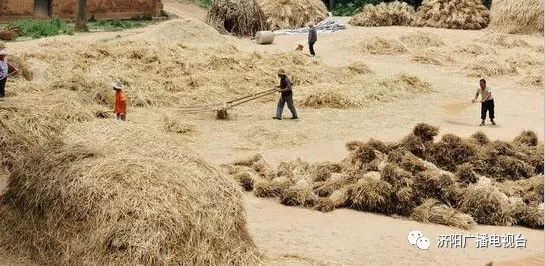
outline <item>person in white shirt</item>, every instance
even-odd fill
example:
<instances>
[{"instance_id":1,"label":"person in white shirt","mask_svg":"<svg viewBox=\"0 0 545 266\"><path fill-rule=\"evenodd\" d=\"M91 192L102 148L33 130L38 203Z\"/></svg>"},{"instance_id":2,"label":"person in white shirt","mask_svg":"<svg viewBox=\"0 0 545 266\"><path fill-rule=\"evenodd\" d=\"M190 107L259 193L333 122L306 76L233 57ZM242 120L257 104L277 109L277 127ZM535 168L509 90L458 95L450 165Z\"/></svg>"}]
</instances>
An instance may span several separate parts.
<instances>
[{"instance_id":1,"label":"person in white shirt","mask_svg":"<svg viewBox=\"0 0 545 266\"><path fill-rule=\"evenodd\" d=\"M495 113L494 108L495 108L493 95L492 94L492 90L487 84L485 79L480 79L480 88L477 89L473 103L477 102L478 96L481 95L481 118L482 122L481 122L480 126L485 126L486 115L488 111L490 120L492 125L496 125L495 120L494 122L495 117Z\"/></svg>"},{"instance_id":2,"label":"person in white shirt","mask_svg":"<svg viewBox=\"0 0 545 266\"><path fill-rule=\"evenodd\" d=\"M17 69L16 69L8 63L6 58L7 54L8 53L4 50L0 50L0 98L4 98L5 96L5 88L8 75L13 72L17 72Z\"/></svg>"}]
</instances>

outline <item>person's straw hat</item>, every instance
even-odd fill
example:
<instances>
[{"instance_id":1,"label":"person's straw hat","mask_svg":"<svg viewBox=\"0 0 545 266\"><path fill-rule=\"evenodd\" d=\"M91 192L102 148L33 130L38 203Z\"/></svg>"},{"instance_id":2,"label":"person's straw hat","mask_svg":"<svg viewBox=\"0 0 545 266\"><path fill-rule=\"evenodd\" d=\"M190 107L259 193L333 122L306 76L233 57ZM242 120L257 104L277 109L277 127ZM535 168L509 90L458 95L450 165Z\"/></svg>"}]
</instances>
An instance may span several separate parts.
<instances>
[{"instance_id":1,"label":"person's straw hat","mask_svg":"<svg viewBox=\"0 0 545 266\"><path fill-rule=\"evenodd\" d=\"M123 89L124 85L119 82L114 82L116 83L112 83L113 90L114 89Z\"/></svg>"},{"instance_id":2,"label":"person's straw hat","mask_svg":"<svg viewBox=\"0 0 545 266\"><path fill-rule=\"evenodd\" d=\"M279 69L278 71L278 75L282 75L286 76L287 75L285 70L283 69Z\"/></svg>"},{"instance_id":3,"label":"person's straw hat","mask_svg":"<svg viewBox=\"0 0 545 266\"><path fill-rule=\"evenodd\" d=\"M311 22L308 23L309 28L310 27L314 27L315 25L315 23L311 21Z\"/></svg>"},{"instance_id":4,"label":"person's straw hat","mask_svg":"<svg viewBox=\"0 0 545 266\"><path fill-rule=\"evenodd\" d=\"M6 50L0 49L0 55L7 55L8 54Z\"/></svg>"}]
</instances>

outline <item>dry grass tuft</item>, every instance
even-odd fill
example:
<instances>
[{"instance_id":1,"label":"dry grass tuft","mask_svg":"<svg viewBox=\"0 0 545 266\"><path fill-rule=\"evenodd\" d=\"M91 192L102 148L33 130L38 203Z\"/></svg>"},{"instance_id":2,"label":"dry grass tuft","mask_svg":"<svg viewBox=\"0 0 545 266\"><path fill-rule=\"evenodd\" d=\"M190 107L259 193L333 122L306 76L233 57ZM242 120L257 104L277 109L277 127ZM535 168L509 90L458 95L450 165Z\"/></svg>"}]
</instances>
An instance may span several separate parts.
<instances>
[{"instance_id":1,"label":"dry grass tuft","mask_svg":"<svg viewBox=\"0 0 545 266\"><path fill-rule=\"evenodd\" d=\"M164 122L165 123L164 127L167 132L169 132L186 135L191 135L195 134L196 130L196 126L194 124L183 121L178 120L171 117L165 117Z\"/></svg>"},{"instance_id":2,"label":"dry grass tuft","mask_svg":"<svg viewBox=\"0 0 545 266\"><path fill-rule=\"evenodd\" d=\"M532 146L534 147L538 145L539 144L539 140L537 134L533 131L527 130L522 132L514 139L514 141L515 143L524 145L528 146Z\"/></svg>"},{"instance_id":3,"label":"dry grass tuft","mask_svg":"<svg viewBox=\"0 0 545 266\"><path fill-rule=\"evenodd\" d=\"M477 183L469 186L460 203L459 210L470 215L480 224L507 226L511 225L515 222L511 214L512 210L507 196L495 187L491 185Z\"/></svg>"},{"instance_id":4,"label":"dry grass tuft","mask_svg":"<svg viewBox=\"0 0 545 266\"><path fill-rule=\"evenodd\" d=\"M413 7L404 2L394 1L395 2L381 3L377 5L368 4L363 7L360 12L353 16L348 23L354 26L363 26L367 27L376 26L395 26L393 25L405 26L410 25L413 19L413 15L415 11Z\"/></svg>"}]
</instances>

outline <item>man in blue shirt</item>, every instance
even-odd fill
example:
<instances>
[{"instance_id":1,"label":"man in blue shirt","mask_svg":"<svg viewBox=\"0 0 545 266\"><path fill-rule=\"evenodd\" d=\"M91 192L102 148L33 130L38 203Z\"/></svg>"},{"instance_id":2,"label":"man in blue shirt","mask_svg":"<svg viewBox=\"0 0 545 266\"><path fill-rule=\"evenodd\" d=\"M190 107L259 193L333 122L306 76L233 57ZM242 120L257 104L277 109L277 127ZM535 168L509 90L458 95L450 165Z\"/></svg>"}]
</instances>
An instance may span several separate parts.
<instances>
[{"instance_id":1,"label":"man in blue shirt","mask_svg":"<svg viewBox=\"0 0 545 266\"><path fill-rule=\"evenodd\" d=\"M294 105L293 98L292 86L290 81L286 74L285 70L281 69L278 72L278 76L280 79L280 86L277 86L278 90L281 94L277 107L276 115L273 119L281 120L284 106L287 103L289 109L292 114L292 119L298 119L297 112Z\"/></svg>"}]
</instances>

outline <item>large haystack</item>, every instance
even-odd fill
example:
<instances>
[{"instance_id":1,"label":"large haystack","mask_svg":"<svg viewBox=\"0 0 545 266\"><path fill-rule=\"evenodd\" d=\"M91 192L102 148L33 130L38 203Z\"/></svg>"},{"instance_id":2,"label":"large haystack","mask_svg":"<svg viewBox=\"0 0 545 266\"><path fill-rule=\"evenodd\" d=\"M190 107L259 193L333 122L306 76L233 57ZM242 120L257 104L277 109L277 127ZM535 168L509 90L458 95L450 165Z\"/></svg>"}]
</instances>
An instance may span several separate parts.
<instances>
[{"instance_id":1,"label":"large haystack","mask_svg":"<svg viewBox=\"0 0 545 266\"><path fill-rule=\"evenodd\" d=\"M109 120L95 120L95 122L72 126L67 129L62 141L38 148L17 160L16 166L11 173L9 185L0 205L1 216L0 245L12 252L19 252L31 257L34 262L43 265L75 264L126 265L166 265L170 264L213 265L250 265L256 263L256 249L246 229L241 193L231 181L180 143L176 143L176 149L172 149L173 141L170 137L146 128Z\"/></svg>"},{"instance_id":2,"label":"large haystack","mask_svg":"<svg viewBox=\"0 0 545 266\"><path fill-rule=\"evenodd\" d=\"M544 28L544 17L543 0L493 0L491 8L491 19L489 28L492 30L512 34L543 34Z\"/></svg>"},{"instance_id":3,"label":"large haystack","mask_svg":"<svg viewBox=\"0 0 545 266\"><path fill-rule=\"evenodd\" d=\"M487 27L489 20L489 11L481 2L481 0L424 0L414 16L413 26L424 27L449 28L454 29L481 29Z\"/></svg>"},{"instance_id":4,"label":"large haystack","mask_svg":"<svg viewBox=\"0 0 545 266\"><path fill-rule=\"evenodd\" d=\"M360 12L353 16L349 23L354 26L364 26L368 27L373 26L391 26L396 25L405 26L410 25L413 19L413 15L415 11L413 7L404 2L395 1L388 3L381 3L377 5L368 4L364 6Z\"/></svg>"},{"instance_id":5,"label":"large haystack","mask_svg":"<svg viewBox=\"0 0 545 266\"><path fill-rule=\"evenodd\" d=\"M222 33L230 33L237 36L253 36L256 32L267 29L264 12L255 0L215 0L207 14L206 22Z\"/></svg>"},{"instance_id":6,"label":"large haystack","mask_svg":"<svg viewBox=\"0 0 545 266\"><path fill-rule=\"evenodd\" d=\"M294 28L298 28L305 27L310 22L318 23L327 17L327 9L324 3L320 0L258 0L260 6L264 12L267 23L271 30Z\"/></svg>"}]
</instances>

